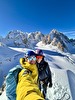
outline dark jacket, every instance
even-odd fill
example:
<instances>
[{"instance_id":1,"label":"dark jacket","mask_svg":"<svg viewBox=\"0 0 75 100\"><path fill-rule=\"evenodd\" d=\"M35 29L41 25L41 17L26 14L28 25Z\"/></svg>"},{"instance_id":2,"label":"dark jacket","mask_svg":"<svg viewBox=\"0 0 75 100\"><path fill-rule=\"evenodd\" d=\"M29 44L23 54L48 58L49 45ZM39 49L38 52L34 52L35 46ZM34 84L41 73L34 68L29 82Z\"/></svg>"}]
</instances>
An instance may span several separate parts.
<instances>
[{"instance_id":1,"label":"dark jacket","mask_svg":"<svg viewBox=\"0 0 75 100\"><path fill-rule=\"evenodd\" d=\"M51 73L48 63L43 59L42 60L39 64L38 62L37 64L39 75L39 81L45 81L47 78L47 83L48 83L52 84L52 80Z\"/></svg>"}]
</instances>

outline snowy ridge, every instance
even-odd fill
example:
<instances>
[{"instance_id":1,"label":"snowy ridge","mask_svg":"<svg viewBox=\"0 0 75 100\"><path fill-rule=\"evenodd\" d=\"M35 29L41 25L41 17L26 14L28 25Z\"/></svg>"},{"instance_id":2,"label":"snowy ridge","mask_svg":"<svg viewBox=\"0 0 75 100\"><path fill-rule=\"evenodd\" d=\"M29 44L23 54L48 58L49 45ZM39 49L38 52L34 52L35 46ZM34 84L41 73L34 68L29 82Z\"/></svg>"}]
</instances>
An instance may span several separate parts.
<instances>
[{"instance_id":1,"label":"snowy ridge","mask_svg":"<svg viewBox=\"0 0 75 100\"><path fill-rule=\"evenodd\" d=\"M75 41L74 43L75 40L71 39L70 40L67 36L60 32L55 29L53 29L50 33L45 35L46 34L43 34L39 31L33 32L27 33L29 32L23 32L19 30L13 30L9 32L5 38L0 37L2 38L0 38L0 42L8 46L17 47L24 47L34 49L34 48L36 45L41 43L41 46L47 46L51 47L52 46L60 50L65 52L69 52L73 53L74 52L75 54ZM40 46L39 44L38 46Z\"/></svg>"},{"instance_id":2,"label":"snowy ridge","mask_svg":"<svg viewBox=\"0 0 75 100\"><path fill-rule=\"evenodd\" d=\"M31 33L24 32L17 30L13 30L9 32L5 38L1 39L0 38L0 42L1 42L7 45L8 46L21 47L33 48L33 46L35 46L38 41L39 43L40 39L41 41L44 36L40 31L36 32L38 31L35 32L31 32Z\"/></svg>"}]
</instances>

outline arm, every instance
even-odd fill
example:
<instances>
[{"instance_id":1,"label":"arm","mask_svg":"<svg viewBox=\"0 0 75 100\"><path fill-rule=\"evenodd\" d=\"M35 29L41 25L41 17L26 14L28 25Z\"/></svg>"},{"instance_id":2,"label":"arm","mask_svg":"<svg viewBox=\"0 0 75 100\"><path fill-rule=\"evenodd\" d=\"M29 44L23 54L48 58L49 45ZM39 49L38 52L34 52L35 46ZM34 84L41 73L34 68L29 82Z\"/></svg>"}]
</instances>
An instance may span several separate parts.
<instances>
[{"instance_id":1,"label":"arm","mask_svg":"<svg viewBox=\"0 0 75 100\"><path fill-rule=\"evenodd\" d=\"M24 69L21 69L23 70L19 73L18 78L18 82L16 90L16 94L17 96L16 100L44 100L43 95L42 95L40 90L39 89L37 81L38 78L37 75L38 77L37 68L35 65L29 65L28 63L24 64L26 63L23 63L21 64ZM36 77L36 82L34 81L35 79Z\"/></svg>"},{"instance_id":2,"label":"arm","mask_svg":"<svg viewBox=\"0 0 75 100\"><path fill-rule=\"evenodd\" d=\"M43 98L41 93L37 84L36 85L34 81L33 80L33 79L31 75L31 72L28 72L27 69L23 69L19 74L19 79L17 87L16 92L17 97L16 100L44 100L44 98Z\"/></svg>"},{"instance_id":3,"label":"arm","mask_svg":"<svg viewBox=\"0 0 75 100\"><path fill-rule=\"evenodd\" d=\"M49 88L50 87L52 87L52 78L51 71L47 62L47 66L46 70L48 77Z\"/></svg>"}]
</instances>

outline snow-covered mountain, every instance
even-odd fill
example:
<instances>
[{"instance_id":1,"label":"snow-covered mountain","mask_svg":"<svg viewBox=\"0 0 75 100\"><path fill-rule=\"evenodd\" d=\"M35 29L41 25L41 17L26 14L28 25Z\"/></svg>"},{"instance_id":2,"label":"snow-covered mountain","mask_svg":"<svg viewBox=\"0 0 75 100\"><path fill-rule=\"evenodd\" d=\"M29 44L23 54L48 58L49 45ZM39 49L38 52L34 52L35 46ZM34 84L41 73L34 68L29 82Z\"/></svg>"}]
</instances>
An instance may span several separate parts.
<instances>
[{"instance_id":1,"label":"snow-covered mountain","mask_svg":"<svg viewBox=\"0 0 75 100\"><path fill-rule=\"evenodd\" d=\"M55 46L62 51L66 51L71 52L71 49L69 48L73 48L73 41L72 41L66 36L62 33L57 31L58 30L54 29L47 35L46 35L42 41L42 45L45 44L46 45L50 45Z\"/></svg>"},{"instance_id":2,"label":"snow-covered mountain","mask_svg":"<svg viewBox=\"0 0 75 100\"><path fill-rule=\"evenodd\" d=\"M37 43L42 40L42 38L45 36L39 31L40 32L35 31L37 32L27 33L28 32L25 33L21 31L17 30L12 30L14 31L10 31L4 39L0 39L0 41L7 45L8 46L21 47L33 48L36 44Z\"/></svg>"},{"instance_id":3,"label":"snow-covered mountain","mask_svg":"<svg viewBox=\"0 0 75 100\"><path fill-rule=\"evenodd\" d=\"M0 37L2 38L0 38L0 42L2 42L2 43L7 45L8 46L17 47L21 47L32 48L33 49L37 44L41 42L42 47L43 46L47 46L48 44L51 48L51 46L57 47L57 48L62 51L66 51L70 52L73 51L71 52L75 51L75 40L71 39L70 39L62 33L57 31L56 29L53 29L50 33L45 35L46 34L43 34L39 31L29 33L25 32L25 33L21 31L17 30L10 31L5 38Z\"/></svg>"}]
</instances>

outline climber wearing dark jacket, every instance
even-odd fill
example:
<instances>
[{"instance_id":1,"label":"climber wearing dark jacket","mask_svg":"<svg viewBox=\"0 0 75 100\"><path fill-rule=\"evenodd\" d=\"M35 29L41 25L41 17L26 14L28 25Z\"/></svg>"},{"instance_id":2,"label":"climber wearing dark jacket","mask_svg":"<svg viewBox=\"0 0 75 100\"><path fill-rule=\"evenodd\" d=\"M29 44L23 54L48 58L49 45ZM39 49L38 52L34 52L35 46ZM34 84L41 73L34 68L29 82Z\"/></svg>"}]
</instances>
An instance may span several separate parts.
<instances>
[{"instance_id":1,"label":"climber wearing dark jacket","mask_svg":"<svg viewBox=\"0 0 75 100\"><path fill-rule=\"evenodd\" d=\"M49 84L49 87L52 87L52 81L51 72L48 64L44 59L43 51L38 49L35 51L37 55L36 57L37 61L37 65L39 74L39 79L40 89L43 93L45 99L46 96L47 87Z\"/></svg>"}]
</instances>

